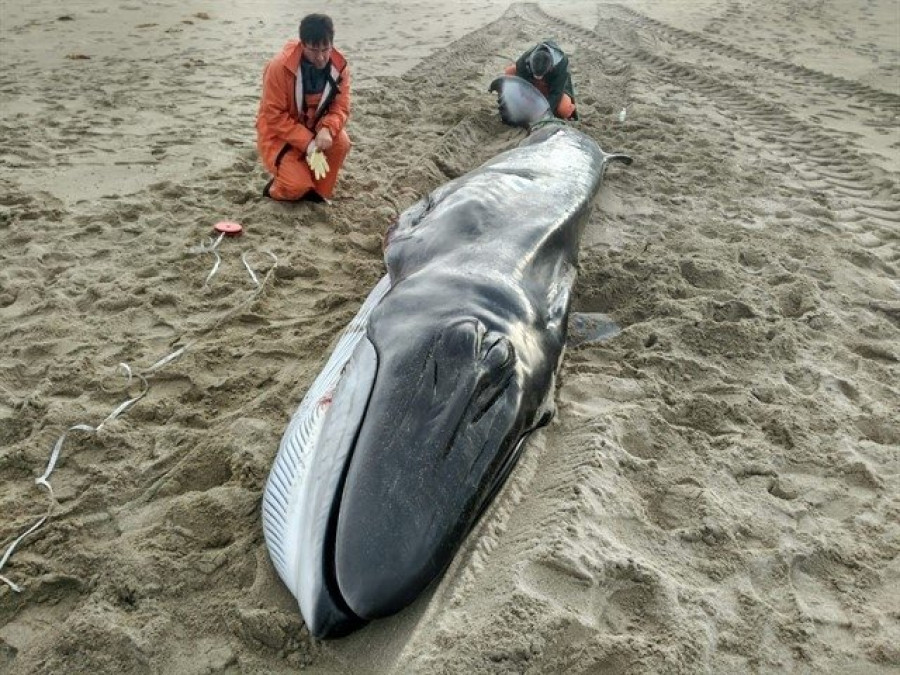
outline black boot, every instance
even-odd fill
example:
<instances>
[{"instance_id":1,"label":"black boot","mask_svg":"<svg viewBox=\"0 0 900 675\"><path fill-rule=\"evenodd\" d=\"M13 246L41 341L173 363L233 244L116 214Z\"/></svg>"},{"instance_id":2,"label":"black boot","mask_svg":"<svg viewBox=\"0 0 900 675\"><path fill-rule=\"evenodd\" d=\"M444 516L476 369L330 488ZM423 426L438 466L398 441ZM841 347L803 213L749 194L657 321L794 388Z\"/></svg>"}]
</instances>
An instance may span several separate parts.
<instances>
[{"instance_id":1,"label":"black boot","mask_svg":"<svg viewBox=\"0 0 900 675\"><path fill-rule=\"evenodd\" d=\"M324 203L328 201L314 190L310 188L300 199L300 201L304 201L316 203Z\"/></svg>"}]
</instances>

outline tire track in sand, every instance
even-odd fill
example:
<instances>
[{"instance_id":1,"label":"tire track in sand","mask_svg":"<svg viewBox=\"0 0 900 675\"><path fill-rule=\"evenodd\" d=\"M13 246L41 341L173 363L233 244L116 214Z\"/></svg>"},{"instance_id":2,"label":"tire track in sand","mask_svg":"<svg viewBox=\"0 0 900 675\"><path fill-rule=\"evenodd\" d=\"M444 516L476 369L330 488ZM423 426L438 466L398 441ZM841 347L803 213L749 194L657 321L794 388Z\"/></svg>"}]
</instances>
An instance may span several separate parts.
<instances>
[{"instance_id":1,"label":"tire track in sand","mask_svg":"<svg viewBox=\"0 0 900 675\"><path fill-rule=\"evenodd\" d=\"M767 101L710 73L702 73L695 67L654 54L643 46L638 35L626 42L620 35L608 42L597 33L548 14L534 3L517 5L518 15L547 32L564 34L581 49L597 50L600 43L620 60L642 63L667 83L708 100L726 117L742 121L740 128L770 147L774 145L784 151L777 153L789 162L798 179L810 190L820 193L828 203L831 214L820 213L825 224L865 237L874 238L876 254L887 264L895 262L896 253L892 244L900 218L900 187L896 174L876 166L851 143L842 136L808 124L795 116L785 107Z\"/></svg>"}]
</instances>

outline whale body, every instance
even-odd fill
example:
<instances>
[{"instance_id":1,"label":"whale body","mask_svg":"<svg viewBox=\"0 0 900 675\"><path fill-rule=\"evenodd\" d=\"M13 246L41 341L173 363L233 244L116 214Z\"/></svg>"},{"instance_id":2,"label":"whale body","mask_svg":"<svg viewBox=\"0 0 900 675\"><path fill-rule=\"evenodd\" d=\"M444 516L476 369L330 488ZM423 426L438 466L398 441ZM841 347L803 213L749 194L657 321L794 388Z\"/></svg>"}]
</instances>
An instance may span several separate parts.
<instances>
[{"instance_id":1,"label":"whale body","mask_svg":"<svg viewBox=\"0 0 900 675\"><path fill-rule=\"evenodd\" d=\"M386 237L384 257L388 273L370 293L288 425L264 492L262 513L266 543L277 572L297 600L311 635L335 638L406 607L440 575L516 463L528 435L552 418L554 380L563 354L581 233L609 161L632 162L628 156L605 154L591 137L553 119L542 94L521 79L505 76L492 82L503 122L531 129L524 142L440 187L402 213Z\"/></svg>"}]
</instances>

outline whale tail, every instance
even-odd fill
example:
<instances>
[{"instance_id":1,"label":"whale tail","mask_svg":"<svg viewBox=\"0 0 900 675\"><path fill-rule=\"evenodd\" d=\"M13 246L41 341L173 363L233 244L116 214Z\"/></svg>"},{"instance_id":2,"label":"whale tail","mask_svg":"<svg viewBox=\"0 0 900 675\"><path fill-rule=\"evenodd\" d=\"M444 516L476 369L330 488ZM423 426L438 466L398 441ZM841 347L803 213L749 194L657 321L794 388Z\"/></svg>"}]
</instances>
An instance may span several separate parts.
<instances>
[{"instance_id":1,"label":"whale tail","mask_svg":"<svg viewBox=\"0 0 900 675\"><path fill-rule=\"evenodd\" d=\"M491 81L488 91L498 93L498 107L501 119L506 125L529 128L537 122L546 119L553 119L553 115L547 100L541 92L529 82L516 76L503 75Z\"/></svg>"}]
</instances>

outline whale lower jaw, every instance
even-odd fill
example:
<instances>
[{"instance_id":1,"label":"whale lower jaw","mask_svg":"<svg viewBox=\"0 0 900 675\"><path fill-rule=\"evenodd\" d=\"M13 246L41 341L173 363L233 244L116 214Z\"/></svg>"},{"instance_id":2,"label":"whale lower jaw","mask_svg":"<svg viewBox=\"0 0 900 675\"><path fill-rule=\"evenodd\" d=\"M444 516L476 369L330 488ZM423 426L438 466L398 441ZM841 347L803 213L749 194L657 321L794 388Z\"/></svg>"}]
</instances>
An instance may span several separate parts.
<instances>
[{"instance_id":1,"label":"whale lower jaw","mask_svg":"<svg viewBox=\"0 0 900 675\"><path fill-rule=\"evenodd\" d=\"M313 484L323 480L323 468L335 469L332 463L322 461L316 452L337 388L348 363L365 337L365 328L372 312L390 288L390 279L385 275L369 294L356 316L342 333L324 368L310 387L286 428L264 490L262 504L262 517L265 540L273 564L280 578L300 604L300 608L311 634L320 637L348 632L361 623L323 583L322 541L316 554L309 542L312 519L326 517L327 513L317 513L311 499L318 491ZM337 476L332 476L329 483L334 484L343 472L343 464Z\"/></svg>"}]
</instances>

